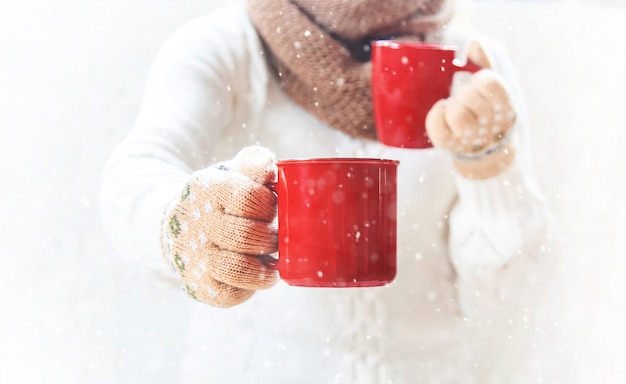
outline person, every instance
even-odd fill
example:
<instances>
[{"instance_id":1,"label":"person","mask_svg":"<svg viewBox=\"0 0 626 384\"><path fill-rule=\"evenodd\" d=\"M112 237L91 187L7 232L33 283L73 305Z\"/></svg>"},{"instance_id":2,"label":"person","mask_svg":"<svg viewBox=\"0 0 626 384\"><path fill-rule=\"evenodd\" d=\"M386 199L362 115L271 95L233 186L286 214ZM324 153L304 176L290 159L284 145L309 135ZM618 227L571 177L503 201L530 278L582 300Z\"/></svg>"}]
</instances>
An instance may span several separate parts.
<instances>
[{"instance_id":1,"label":"person","mask_svg":"<svg viewBox=\"0 0 626 384\"><path fill-rule=\"evenodd\" d=\"M458 30L449 25L455 8L452 0L249 0L245 7L224 8L188 22L167 40L151 67L136 125L111 156L102 179L102 218L115 246L138 266L179 287L198 302L191 319L181 382L280 383L485 383L503 375L512 384L516 373L512 367L497 369L507 331L500 327L526 317L545 293L556 258L554 227L533 174L529 153L528 127L523 97L505 49L493 40ZM276 198L267 185L276 179L276 159L310 157L364 157L398 159L398 271L394 282L383 288L293 288L282 282L267 260L277 251ZM373 120L370 85L370 42L380 39L403 39L455 46L485 70L455 80L452 96L435 104L428 116L428 130L434 149L391 148L377 141ZM519 355L520 366L528 363Z\"/></svg>"}]
</instances>

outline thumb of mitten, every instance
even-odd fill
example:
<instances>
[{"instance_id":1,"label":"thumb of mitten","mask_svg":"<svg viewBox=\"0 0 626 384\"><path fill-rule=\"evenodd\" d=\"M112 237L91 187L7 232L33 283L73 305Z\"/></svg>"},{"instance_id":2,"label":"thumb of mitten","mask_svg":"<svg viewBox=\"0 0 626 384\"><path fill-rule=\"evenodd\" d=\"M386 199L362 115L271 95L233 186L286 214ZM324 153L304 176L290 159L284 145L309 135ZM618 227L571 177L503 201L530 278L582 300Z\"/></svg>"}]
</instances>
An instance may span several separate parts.
<instances>
[{"instance_id":1,"label":"thumb of mitten","mask_svg":"<svg viewBox=\"0 0 626 384\"><path fill-rule=\"evenodd\" d=\"M232 159L224 164L229 170L238 172L250 178L256 182L265 185L276 182L277 174L277 167L274 154L264 147L258 146L250 146L243 149Z\"/></svg>"},{"instance_id":2,"label":"thumb of mitten","mask_svg":"<svg viewBox=\"0 0 626 384\"><path fill-rule=\"evenodd\" d=\"M474 63L478 65L484 69L494 69L493 61L484 49L480 43L475 40L471 40L468 44L466 49L467 53L467 58Z\"/></svg>"}]
</instances>

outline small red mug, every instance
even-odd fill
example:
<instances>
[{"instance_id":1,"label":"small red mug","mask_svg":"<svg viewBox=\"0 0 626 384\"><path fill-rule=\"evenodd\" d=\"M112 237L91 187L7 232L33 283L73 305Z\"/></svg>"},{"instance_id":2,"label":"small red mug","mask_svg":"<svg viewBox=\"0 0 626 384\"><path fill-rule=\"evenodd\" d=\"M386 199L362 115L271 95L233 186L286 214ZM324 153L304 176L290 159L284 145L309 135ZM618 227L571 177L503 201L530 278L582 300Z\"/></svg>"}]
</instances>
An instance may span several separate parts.
<instances>
[{"instance_id":1,"label":"small red mug","mask_svg":"<svg viewBox=\"0 0 626 384\"><path fill-rule=\"evenodd\" d=\"M391 282L396 276L396 182L398 161L378 159L336 158L282 160L278 162L278 183L272 187L278 197L278 227L279 249L276 266L282 279L289 285L311 287L363 287L382 286Z\"/></svg>"},{"instance_id":2,"label":"small red mug","mask_svg":"<svg viewBox=\"0 0 626 384\"><path fill-rule=\"evenodd\" d=\"M385 145L404 148L429 148L433 146L428 137L425 125L426 117L433 105L439 100L449 98L454 74L460 71L476 72L482 68L470 61L462 63L455 57L457 51L452 47L416 42L405 42L386 40L380 40L372 43L372 98L375 121L378 138Z\"/></svg>"}]
</instances>

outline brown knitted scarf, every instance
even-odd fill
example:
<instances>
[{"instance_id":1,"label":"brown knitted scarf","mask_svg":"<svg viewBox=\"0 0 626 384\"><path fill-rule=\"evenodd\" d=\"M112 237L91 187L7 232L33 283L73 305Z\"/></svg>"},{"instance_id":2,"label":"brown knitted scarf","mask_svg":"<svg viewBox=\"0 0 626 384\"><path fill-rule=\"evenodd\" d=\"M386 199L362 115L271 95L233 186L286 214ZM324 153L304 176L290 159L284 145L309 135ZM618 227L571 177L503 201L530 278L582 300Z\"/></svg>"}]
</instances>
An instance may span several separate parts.
<instances>
[{"instance_id":1,"label":"brown knitted scarf","mask_svg":"<svg viewBox=\"0 0 626 384\"><path fill-rule=\"evenodd\" d=\"M374 139L376 135L372 110L370 83L371 71L369 51L372 40L391 38L410 40L423 40L426 33L442 27L452 16L452 0L248 0L250 17L265 47L265 53L269 64L287 94L298 104L325 123L350 135Z\"/></svg>"}]
</instances>

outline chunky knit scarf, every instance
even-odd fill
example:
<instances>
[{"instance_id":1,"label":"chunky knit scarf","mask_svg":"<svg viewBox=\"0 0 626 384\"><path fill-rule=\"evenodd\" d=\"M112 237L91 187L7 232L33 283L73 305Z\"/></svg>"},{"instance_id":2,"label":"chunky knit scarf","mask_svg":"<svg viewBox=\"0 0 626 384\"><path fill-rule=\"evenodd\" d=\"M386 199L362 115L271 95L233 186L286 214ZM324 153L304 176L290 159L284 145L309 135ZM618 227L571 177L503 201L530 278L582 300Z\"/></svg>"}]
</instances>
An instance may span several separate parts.
<instances>
[{"instance_id":1,"label":"chunky knit scarf","mask_svg":"<svg viewBox=\"0 0 626 384\"><path fill-rule=\"evenodd\" d=\"M370 84L371 68L369 51L372 41L387 38L410 40L423 40L426 33L442 27L452 16L452 0L248 0L250 17L265 47L265 53L269 64L287 94L299 105L327 124L352 136L374 139L376 136L372 108Z\"/></svg>"}]
</instances>

